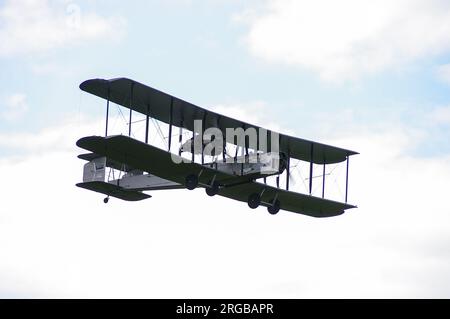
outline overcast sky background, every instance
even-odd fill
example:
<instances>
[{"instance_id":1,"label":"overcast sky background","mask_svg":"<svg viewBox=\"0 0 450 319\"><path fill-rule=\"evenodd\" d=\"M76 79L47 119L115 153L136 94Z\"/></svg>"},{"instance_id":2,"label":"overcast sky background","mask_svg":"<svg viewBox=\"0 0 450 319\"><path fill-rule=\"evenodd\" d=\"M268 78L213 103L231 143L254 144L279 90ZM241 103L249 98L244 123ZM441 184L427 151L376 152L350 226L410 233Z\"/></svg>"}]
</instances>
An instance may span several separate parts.
<instances>
[{"instance_id":1,"label":"overcast sky background","mask_svg":"<svg viewBox=\"0 0 450 319\"><path fill-rule=\"evenodd\" d=\"M264 0L258 1L216 0L123 1L8 0L0 2L0 297L176 297L180 298L223 297L286 297L399 297L450 298L450 205L448 201L450 169L450 2L438 0L363 1L359 0L325 1ZM320 219L284 212L272 217L263 208L251 212L245 204L222 198L208 198L203 190L154 192L151 200L131 204L113 199L105 206L100 195L73 186L82 179L82 162L75 157L83 151L74 146L78 137L103 133L104 102L79 91L78 84L89 78L129 77L194 103L263 126L276 127L299 136L361 152L351 161L350 201L360 207L336 218Z\"/></svg>"}]
</instances>

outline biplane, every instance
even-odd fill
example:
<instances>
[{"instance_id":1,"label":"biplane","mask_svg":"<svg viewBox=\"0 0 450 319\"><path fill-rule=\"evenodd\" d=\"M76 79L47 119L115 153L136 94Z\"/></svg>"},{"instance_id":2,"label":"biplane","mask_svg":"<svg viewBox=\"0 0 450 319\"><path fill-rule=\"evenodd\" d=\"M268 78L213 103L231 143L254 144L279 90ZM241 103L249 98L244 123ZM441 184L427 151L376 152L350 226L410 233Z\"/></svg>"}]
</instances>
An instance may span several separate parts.
<instances>
[{"instance_id":1,"label":"biplane","mask_svg":"<svg viewBox=\"0 0 450 319\"><path fill-rule=\"evenodd\" d=\"M171 95L127 78L87 80L80 85L81 90L106 100L106 123L104 136L90 136L79 139L76 145L89 152L77 156L88 163L84 164L83 181L76 186L106 195L105 204L112 197L127 201L139 201L152 197L145 192L179 189L193 190L197 188L204 188L208 196L220 196L247 203L250 208L266 207L270 214L276 214L281 210L317 217L337 216L356 206L348 204L349 157L358 153L348 150L278 133L202 108ZM346 167L345 182L345 200L338 201L325 198L325 186L326 166L342 162ZM304 161L309 168L308 191L303 193L290 190L290 172L292 160ZM109 134L108 129L111 103L129 109L128 134ZM156 120L166 125L168 132L164 149L149 142L149 123ZM318 164L324 168L321 176L322 196L313 196L314 169ZM145 123L145 131L139 140L132 133L133 116L137 112ZM268 178L276 178L274 186L267 182ZM280 186L280 178L283 174L284 178Z\"/></svg>"}]
</instances>

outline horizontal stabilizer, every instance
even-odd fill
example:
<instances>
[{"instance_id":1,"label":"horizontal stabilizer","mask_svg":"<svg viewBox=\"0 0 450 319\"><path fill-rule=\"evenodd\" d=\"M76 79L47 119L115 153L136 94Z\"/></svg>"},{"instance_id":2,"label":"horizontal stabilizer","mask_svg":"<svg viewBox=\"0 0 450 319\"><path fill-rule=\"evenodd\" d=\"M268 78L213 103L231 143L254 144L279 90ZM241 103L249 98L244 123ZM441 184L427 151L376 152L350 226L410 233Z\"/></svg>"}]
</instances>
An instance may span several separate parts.
<instances>
[{"instance_id":1,"label":"horizontal stabilizer","mask_svg":"<svg viewBox=\"0 0 450 319\"><path fill-rule=\"evenodd\" d=\"M141 192L137 191L133 191L127 190L119 186L112 184L104 182L96 181L91 182L87 182L81 183L76 184L78 187L93 191L117 198L127 201L138 201L146 199L151 198L151 195L145 194Z\"/></svg>"}]
</instances>

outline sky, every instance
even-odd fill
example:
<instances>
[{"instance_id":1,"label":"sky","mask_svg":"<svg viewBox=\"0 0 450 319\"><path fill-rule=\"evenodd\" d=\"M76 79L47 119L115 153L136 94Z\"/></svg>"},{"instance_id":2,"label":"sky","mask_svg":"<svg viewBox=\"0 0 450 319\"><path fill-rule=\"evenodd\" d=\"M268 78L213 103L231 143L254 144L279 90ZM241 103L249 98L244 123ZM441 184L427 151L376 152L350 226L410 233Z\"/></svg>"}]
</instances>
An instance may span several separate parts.
<instances>
[{"instance_id":1,"label":"sky","mask_svg":"<svg viewBox=\"0 0 450 319\"><path fill-rule=\"evenodd\" d=\"M447 200L450 176L450 2L439 0L356 1L232 0L166 0L139 1L93 0L0 0L0 195L0 298L450 298L450 205ZM74 187L82 178L82 161L75 157L83 151L74 145L80 137L104 134L104 102L79 90L78 85L86 79L128 77L220 113L297 136L358 151L350 164L349 201L359 207L337 217L322 220L283 211L272 217L262 208L250 211L246 204L218 197L208 198L203 190L154 192L151 200L130 203L112 199L106 206L101 195Z\"/></svg>"}]
</instances>

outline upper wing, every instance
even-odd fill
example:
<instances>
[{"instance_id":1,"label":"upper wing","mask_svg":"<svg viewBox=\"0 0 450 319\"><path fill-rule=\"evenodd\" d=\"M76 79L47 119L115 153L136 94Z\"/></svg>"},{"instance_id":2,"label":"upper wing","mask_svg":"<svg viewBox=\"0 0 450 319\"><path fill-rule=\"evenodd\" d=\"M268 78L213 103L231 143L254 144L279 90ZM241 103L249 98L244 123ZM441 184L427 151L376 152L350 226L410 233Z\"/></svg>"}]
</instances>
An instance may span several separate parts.
<instances>
[{"instance_id":1,"label":"upper wing","mask_svg":"<svg viewBox=\"0 0 450 319\"><path fill-rule=\"evenodd\" d=\"M207 184L214 178L223 185L238 184L231 187L220 188L219 195L241 201L247 201L249 195L255 193L262 194L261 198L264 205L268 206L275 198L280 199L281 209L316 217L328 217L342 214L346 209L355 208L353 206L324 199L283 190L256 182L249 182L238 186L239 182L246 181L247 177L240 177L224 173L192 162L176 164L172 159L172 155L176 160L178 156L126 136L117 136L105 137L92 136L80 139L76 144L85 149L112 159L118 162L127 164L135 168L143 170L158 176L184 185L186 176L190 174L198 174L200 183Z\"/></svg>"},{"instance_id":2,"label":"upper wing","mask_svg":"<svg viewBox=\"0 0 450 319\"><path fill-rule=\"evenodd\" d=\"M244 128L242 129L255 128L258 132L261 127L247 123L207 110L165 93L135 81L125 78L119 78L110 80L98 79L87 80L80 85L80 89L90 93L141 113L166 123L172 122L173 125L194 131L194 120L203 120L204 128L217 127L223 132L228 128ZM349 156L357 154L356 152L281 134L280 135L280 151L290 155L290 157L318 164L329 164L342 162ZM237 142L233 140L227 140L228 143L236 144ZM270 142L268 138L267 145L268 149L271 149Z\"/></svg>"}]
</instances>

